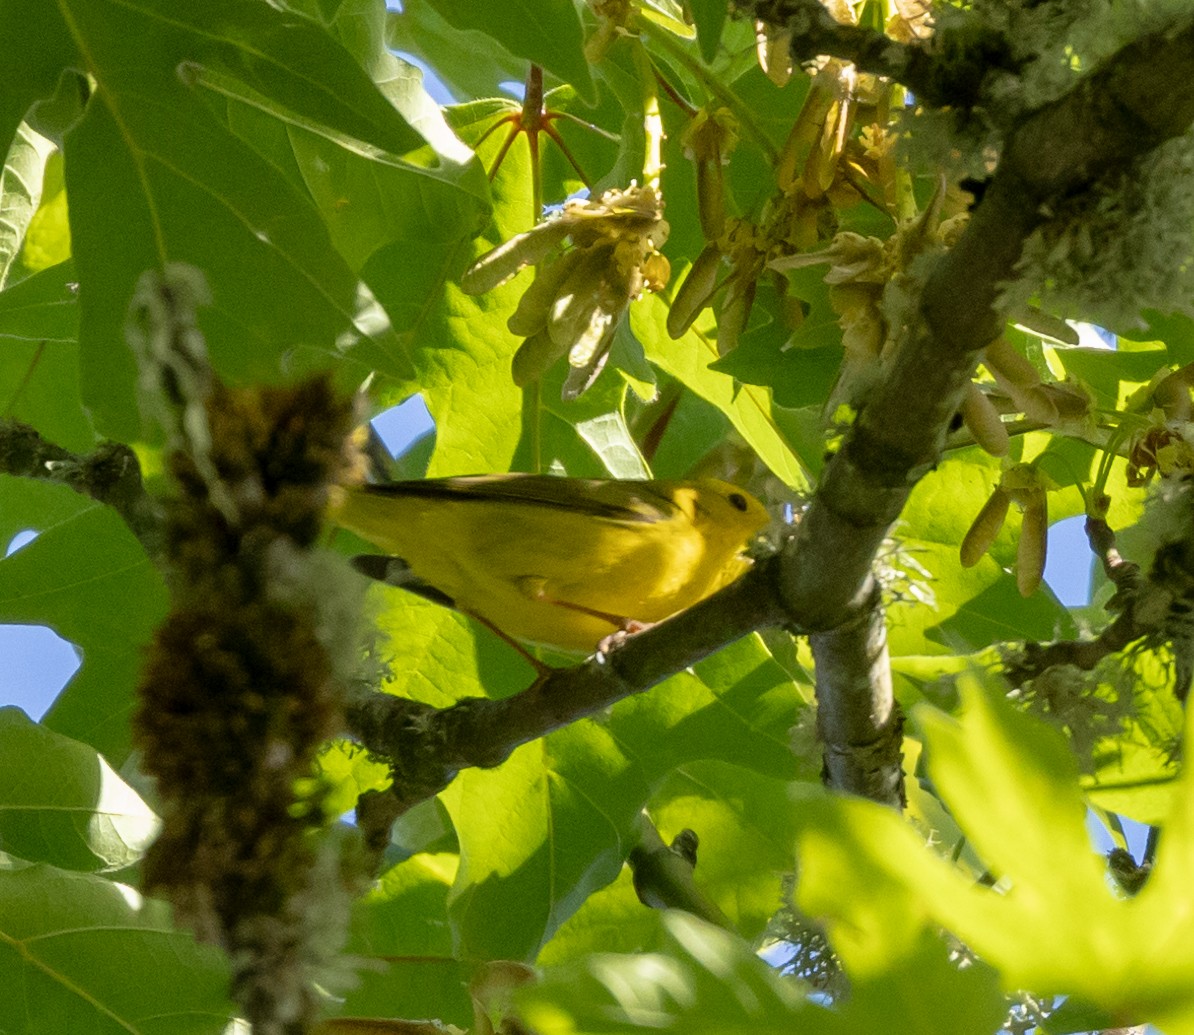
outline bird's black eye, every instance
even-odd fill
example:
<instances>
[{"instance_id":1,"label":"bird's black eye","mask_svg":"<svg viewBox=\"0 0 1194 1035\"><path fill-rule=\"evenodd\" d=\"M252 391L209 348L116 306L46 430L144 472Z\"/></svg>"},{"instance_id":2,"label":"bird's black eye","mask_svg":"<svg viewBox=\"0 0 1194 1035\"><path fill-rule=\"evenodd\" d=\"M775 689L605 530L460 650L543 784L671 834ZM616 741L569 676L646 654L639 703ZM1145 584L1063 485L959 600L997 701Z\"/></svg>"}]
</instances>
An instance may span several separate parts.
<instances>
[{"instance_id":1,"label":"bird's black eye","mask_svg":"<svg viewBox=\"0 0 1194 1035\"><path fill-rule=\"evenodd\" d=\"M733 507L741 512L746 512L748 508L746 497L739 493L731 493L728 497L729 502Z\"/></svg>"}]
</instances>

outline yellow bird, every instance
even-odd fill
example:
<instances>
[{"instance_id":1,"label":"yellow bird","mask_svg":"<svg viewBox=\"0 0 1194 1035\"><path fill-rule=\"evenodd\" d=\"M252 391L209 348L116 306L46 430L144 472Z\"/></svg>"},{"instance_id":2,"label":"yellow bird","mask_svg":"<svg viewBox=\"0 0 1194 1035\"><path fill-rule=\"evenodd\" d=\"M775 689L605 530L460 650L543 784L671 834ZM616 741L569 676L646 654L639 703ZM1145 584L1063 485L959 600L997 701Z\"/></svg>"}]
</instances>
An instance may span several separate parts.
<instances>
[{"instance_id":1,"label":"yellow bird","mask_svg":"<svg viewBox=\"0 0 1194 1035\"><path fill-rule=\"evenodd\" d=\"M587 480L523 474L496 474L371 485L342 489L333 503L333 520L397 558L358 557L359 570L474 616L509 639L576 652L591 652L607 635L666 619L727 585L752 564L744 549L770 519L764 505L740 489L718 480L678 481Z\"/></svg>"}]
</instances>

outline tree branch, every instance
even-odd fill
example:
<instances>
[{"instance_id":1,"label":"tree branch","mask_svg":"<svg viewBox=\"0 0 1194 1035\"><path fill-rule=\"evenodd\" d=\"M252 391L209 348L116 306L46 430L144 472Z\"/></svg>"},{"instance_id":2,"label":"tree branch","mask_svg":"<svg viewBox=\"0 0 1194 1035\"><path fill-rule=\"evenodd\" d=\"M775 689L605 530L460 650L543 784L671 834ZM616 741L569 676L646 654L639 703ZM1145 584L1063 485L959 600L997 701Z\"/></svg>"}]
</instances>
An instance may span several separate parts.
<instances>
[{"instance_id":1,"label":"tree branch","mask_svg":"<svg viewBox=\"0 0 1194 1035\"><path fill-rule=\"evenodd\" d=\"M16 420L0 419L0 472L18 476L57 482L116 510L156 564L163 557L163 520L160 505L144 490L139 463L134 452L126 444L103 442L90 454L77 454L47 441L32 427Z\"/></svg>"},{"instance_id":2,"label":"tree branch","mask_svg":"<svg viewBox=\"0 0 1194 1035\"><path fill-rule=\"evenodd\" d=\"M762 0L742 5L755 18L769 25L780 27L791 36L790 52L795 63L804 63L825 55L848 61L861 70L900 83L912 91L920 102L934 108L970 109L980 103L991 79L996 73L1014 74L1019 70L1008 39L992 31L966 33L964 38L940 32L923 43L901 43L874 29L863 26L839 23L819 0Z\"/></svg>"},{"instance_id":3,"label":"tree branch","mask_svg":"<svg viewBox=\"0 0 1194 1035\"><path fill-rule=\"evenodd\" d=\"M461 768L498 766L518 747L652 687L752 631L784 622L787 616L776 593L778 557L762 561L737 582L691 608L628 639L607 654L598 654L574 668L552 670L525 690L506 699L467 698L445 709L375 692L361 696L347 708L348 726L369 750L391 761L394 785L388 795L397 802L391 820L446 787ZM388 830L385 808L373 801L367 807L381 816L375 826Z\"/></svg>"},{"instance_id":4,"label":"tree branch","mask_svg":"<svg viewBox=\"0 0 1194 1035\"><path fill-rule=\"evenodd\" d=\"M870 582L870 601L849 620L831 630L810 635L810 645L815 661L818 733L825 747L822 776L828 785L901 809L905 803L902 774L902 714L893 694L884 615L877 584Z\"/></svg>"},{"instance_id":5,"label":"tree branch","mask_svg":"<svg viewBox=\"0 0 1194 1035\"><path fill-rule=\"evenodd\" d=\"M1012 279L1027 236L1046 218L1048 200L1091 185L1194 123L1194 20L1178 31L1152 35L1133 43L1059 101L1030 115L1008 138L1004 156L985 195L956 246L937 263L922 294L920 317L897 350L886 375L865 403L843 446L827 465L822 481L781 560L781 591L793 623L817 632L843 629L876 606L869 588L874 557L918 481L940 461L952 416L958 410L981 349L994 339L1005 321L996 304L1002 283ZM818 657L817 675L819 704L852 716L873 715L871 734L850 723L848 739L840 745L826 740L827 758L856 744L883 743L891 693L864 652L872 650L873 638L856 634L852 659L842 641ZM830 771L833 778L875 787L875 773ZM876 785L899 786L898 755L887 760L887 778ZM1106 633L1114 643L1125 632L1114 624ZM868 686L857 678L869 665L874 676ZM830 694L845 694L849 700L830 701Z\"/></svg>"}]
</instances>

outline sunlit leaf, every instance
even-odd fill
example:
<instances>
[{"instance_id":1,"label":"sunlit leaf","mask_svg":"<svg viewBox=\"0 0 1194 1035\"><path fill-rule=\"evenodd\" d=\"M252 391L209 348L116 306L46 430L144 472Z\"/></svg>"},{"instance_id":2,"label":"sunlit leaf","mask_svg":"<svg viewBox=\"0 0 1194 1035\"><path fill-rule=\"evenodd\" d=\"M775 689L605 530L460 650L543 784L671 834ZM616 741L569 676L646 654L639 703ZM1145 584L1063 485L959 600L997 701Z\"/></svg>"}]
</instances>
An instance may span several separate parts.
<instances>
[{"instance_id":1,"label":"sunlit leaf","mask_svg":"<svg viewBox=\"0 0 1194 1035\"><path fill-rule=\"evenodd\" d=\"M740 940L685 913L673 912L664 917L669 939L659 951L642 955L595 954L574 964L553 969L543 984L524 990L519 999L524 1017L543 1035L621 1035L644 1030L752 1035L797 1031L821 1035L919 1035L939 1031L986 1035L998 1025L1004 1007L988 969L979 966L963 972L947 962L941 947L920 939L912 955L896 964L891 975L854 982L849 1000L837 1010L815 1004L795 980L781 976Z\"/></svg>"},{"instance_id":2,"label":"sunlit leaf","mask_svg":"<svg viewBox=\"0 0 1194 1035\"><path fill-rule=\"evenodd\" d=\"M173 930L165 903L143 902L133 889L95 876L67 873L44 865L0 873L0 978L7 990L3 1022L12 1035L36 1035L51 1030L153 1035L219 1035L234 1015L225 995L229 970L216 950L196 946L191 936Z\"/></svg>"},{"instance_id":3,"label":"sunlit leaf","mask_svg":"<svg viewBox=\"0 0 1194 1035\"><path fill-rule=\"evenodd\" d=\"M773 472L788 486L798 489L810 484L800 455L783 427L769 391L760 387L736 384L732 377L709 369L717 357L716 342L707 332L709 326L700 321L679 340L672 341L665 328L667 311L663 300L653 295L642 299L631 307L632 328L643 344L649 359L722 411Z\"/></svg>"},{"instance_id":4,"label":"sunlit leaf","mask_svg":"<svg viewBox=\"0 0 1194 1035\"><path fill-rule=\"evenodd\" d=\"M5 771L0 794L0 849L30 862L45 862L69 869L89 871L120 869L137 861L154 838L159 825L155 814L93 748L53 733L35 723L15 707L0 709L0 763Z\"/></svg>"},{"instance_id":5,"label":"sunlit leaf","mask_svg":"<svg viewBox=\"0 0 1194 1035\"><path fill-rule=\"evenodd\" d=\"M460 30L477 30L497 41L511 53L543 68L573 86L588 100L594 100L595 88L584 53L581 22L573 0L515 0L500 7L472 3L468 0L428 0L448 23Z\"/></svg>"},{"instance_id":6,"label":"sunlit leaf","mask_svg":"<svg viewBox=\"0 0 1194 1035\"><path fill-rule=\"evenodd\" d=\"M942 924L999 972L1005 987L1069 993L1127 1022L1152 1021L1168 1032L1194 1031L1194 1001L1187 978L1194 947L1186 919L1194 907L1184 875L1194 854L1194 817L1188 792L1175 797L1152 877L1131 900L1111 889L1104 862L1090 846L1076 764L1059 733L1017 712L996 694L970 683L964 689L965 712L959 721L925 708L917 713L926 736L934 784L998 882L994 887L977 885L935 853L892 812L864 803L819 796L805 801L801 813L799 902L804 910L828 921L831 939L849 968L877 971L907 953L925 924Z\"/></svg>"},{"instance_id":7,"label":"sunlit leaf","mask_svg":"<svg viewBox=\"0 0 1194 1035\"><path fill-rule=\"evenodd\" d=\"M46 163L53 149L53 144L27 125L21 124L8 151L8 157L0 168L0 286L4 285L9 269L21 248L24 236L37 211L42 198L42 183Z\"/></svg>"}]
</instances>

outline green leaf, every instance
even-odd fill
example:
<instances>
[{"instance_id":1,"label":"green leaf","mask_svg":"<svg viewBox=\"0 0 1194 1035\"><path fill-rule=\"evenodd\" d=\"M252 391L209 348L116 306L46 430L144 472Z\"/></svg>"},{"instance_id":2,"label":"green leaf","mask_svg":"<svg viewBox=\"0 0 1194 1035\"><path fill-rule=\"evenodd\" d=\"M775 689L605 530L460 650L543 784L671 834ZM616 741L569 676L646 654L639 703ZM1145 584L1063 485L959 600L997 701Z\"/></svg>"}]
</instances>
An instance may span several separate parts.
<instances>
[{"instance_id":1,"label":"green leaf","mask_svg":"<svg viewBox=\"0 0 1194 1035\"><path fill-rule=\"evenodd\" d=\"M712 855L720 864L710 867L734 916L741 910L745 925L757 931L778 894L774 873L784 865L782 848L756 858L745 879L753 888L735 905L726 869L738 857L732 842L744 830L743 800L765 801L769 810L778 808L796 767L785 740L799 695L756 637L749 637L652 691L619 703L605 724L579 723L520 749L497 770L465 770L442 796L461 840L461 869L452 893L451 912L461 954L486 958L530 959L591 893L614 879L637 836L635 816L648 799L649 785L681 767L660 805L685 795L688 803L667 813L679 830L686 810L695 811L697 796L710 799L704 810ZM733 765L687 768L699 758L731 761ZM740 771L739 766L766 774L764 779Z\"/></svg>"},{"instance_id":2,"label":"green leaf","mask_svg":"<svg viewBox=\"0 0 1194 1035\"><path fill-rule=\"evenodd\" d=\"M1130 395L1143 385L1147 384L1155 373L1172 362L1167 349L1157 343L1152 343L1131 351L1084 348L1054 349L1053 353L1063 366L1067 376L1077 378L1094 392L1096 406L1112 409L1122 406Z\"/></svg>"},{"instance_id":3,"label":"green leaf","mask_svg":"<svg viewBox=\"0 0 1194 1035\"><path fill-rule=\"evenodd\" d=\"M404 590L377 584L371 591L375 605L375 621L382 634L387 672L383 687L384 691L444 708L468 696L504 697L527 687L535 675L528 662L508 644L490 630L458 612L430 602Z\"/></svg>"},{"instance_id":4,"label":"green leaf","mask_svg":"<svg viewBox=\"0 0 1194 1035\"><path fill-rule=\"evenodd\" d=\"M420 853L386 871L369 892L354 904L348 951L376 957L395 956L452 957L451 934L446 922L448 895L457 871L458 859L455 855Z\"/></svg>"},{"instance_id":5,"label":"green leaf","mask_svg":"<svg viewBox=\"0 0 1194 1035\"><path fill-rule=\"evenodd\" d=\"M1160 826L1172 811L1184 786L1180 777L1180 746L1185 719L1183 707L1172 692L1172 668L1152 651L1141 651L1122 659L1122 674L1112 671L1113 686L1109 687L1113 700L1131 695L1126 707L1113 710L1104 705L1099 695L1090 704L1100 714L1128 711L1126 721L1121 718L1117 735L1104 737L1093 754L1093 770L1084 781L1084 788L1094 803L1145 824Z\"/></svg>"},{"instance_id":6,"label":"green leaf","mask_svg":"<svg viewBox=\"0 0 1194 1035\"><path fill-rule=\"evenodd\" d=\"M632 328L646 350L648 359L679 380L695 393L721 410L777 477L792 489L807 489L810 483L803 464L809 462L795 448L768 390L757 386L737 384L730 376L711 370L710 365L717 357L716 344L706 317L701 319L680 339L673 341L666 331L667 307L657 295L648 295L631 306Z\"/></svg>"},{"instance_id":7,"label":"green leaf","mask_svg":"<svg viewBox=\"0 0 1194 1035\"><path fill-rule=\"evenodd\" d=\"M71 242L68 218L68 207L64 181L63 154L56 150L47 158L39 206L29 220L18 260L9 271L24 276L62 263L71 257Z\"/></svg>"},{"instance_id":8,"label":"green leaf","mask_svg":"<svg viewBox=\"0 0 1194 1035\"><path fill-rule=\"evenodd\" d=\"M659 948L663 940L662 911L645 907L635 893L630 867L624 866L613 883L591 894L577 912L567 920L543 947L536 961L537 966L549 967L583 959L593 953L630 952L644 952Z\"/></svg>"},{"instance_id":9,"label":"green leaf","mask_svg":"<svg viewBox=\"0 0 1194 1035\"><path fill-rule=\"evenodd\" d=\"M1012 884L1011 900L1043 875L1065 873L1068 877L1049 891L1081 913L1080 903L1095 886L1106 896L1103 861L1094 854L1085 825L1086 807L1078 786L1076 763L1063 738L1055 730L1018 714L1003 699L979 690L972 679L962 682L964 714L958 721L926 708L916 714L924 731L931 769L937 788L978 853L994 874ZM1027 756L1035 762L1027 768L1018 764ZM1016 772L1017 780L1008 782L1003 774ZM1035 821L1026 825L1021 820L1031 812Z\"/></svg>"},{"instance_id":10,"label":"green leaf","mask_svg":"<svg viewBox=\"0 0 1194 1035\"><path fill-rule=\"evenodd\" d=\"M1141 314L1146 326L1142 328L1138 326L1113 328L1120 337L1141 342L1163 341L1169 348L1173 361L1183 365L1194 361L1194 320L1188 315L1180 313L1163 314L1153 309L1144 309Z\"/></svg>"},{"instance_id":11,"label":"green leaf","mask_svg":"<svg viewBox=\"0 0 1194 1035\"><path fill-rule=\"evenodd\" d=\"M25 233L41 201L43 173L47 159L53 150L53 144L25 124L21 124L18 129L0 173L0 287L4 284L10 268L20 249Z\"/></svg>"},{"instance_id":12,"label":"green leaf","mask_svg":"<svg viewBox=\"0 0 1194 1035\"><path fill-rule=\"evenodd\" d=\"M373 963L361 970L358 984L344 998L343 1002L334 1004L329 1012L347 1018L433 1018L464 1030L473 1021L473 1008L468 989L475 965L448 957L402 958ZM392 1021L394 1031L404 1031L403 1021ZM387 1031L383 1019L381 1031Z\"/></svg>"},{"instance_id":13,"label":"green leaf","mask_svg":"<svg viewBox=\"0 0 1194 1035\"><path fill-rule=\"evenodd\" d=\"M284 7L241 4L235 0L221 0L180 10L166 0L135 0L124 4L115 0L69 0L61 6L75 40L86 47L90 70L102 88L119 95L154 82L160 87L180 81L179 63L194 62L199 83L208 69L231 76L261 96L301 117L398 156L421 147L425 139L377 91L370 79L318 22ZM157 45L152 62L127 63L122 59L144 49L149 39Z\"/></svg>"},{"instance_id":14,"label":"green leaf","mask_svg":"<svg viewBox=\"0 0 1194 1035\"><path fill-rule=\"evenodd\" d=\"M626 390L625 382L609 373L604 374L578 400L562 402L561 391L567 372L567 365L557 363L545 374L537 390L531 389L527 394L538 404L539 416L540 450L546 469L558 468L574 477L609 477L635 479L650 477L650 471L629 429L623 412Z\"/></svg>"},{"instance_id":15,"label":"green leaf","mask_svg":"<svg viewBox=\"0 0 1194 1035\"><path fill-rule=\"evenodd\" d=\"M0 37L0 150L7 154L20 124L35 101L54 95L62 69L78 60L76 52L56 5L43 4L38 0L1 0L0 5L0 21L7 29Z\"/></svg>"},{"instance_id":16,"label":"green leaf","mask_svg":"<svg viewBox=\"0 0 1194 1035\"><path fill-rule=\"evenodd\" d=\"M354 809L360 796L368 790L384 790L391 784L389 767L352 741L336 740L327 745L318 757L319 778L326 789L321 806L327 815L342 815Z\"/></svg>"},{"instance_id":17,"label":"green leaf","mask_svg":"<svg viewBox=\"0 0 1194 1035\"><path fill-rule=\"evenodd\" d=\"M36 103L27 116L29 124L38 132L58 146L60 154L65 133L82 115L85 103L91 92L91 82L76 70L68 70L59 77L57 87L52 96ZM56 186L61 188L62 180L60 172L56 177ZM44 194L49 184L43 187Z\"/></svg>"},{"instance_id":18,"label":"green leaf","mask_svg":"<svg viewBox=\"0 0 1194 1035\"><path fill-rule=\"evenodd\" d=\"M16 708L0 708L0 761L5 771L0 783L0 850L33 862L47 862L63 868L88 871L120 869L138 860L155 837L159 826L156 816L94 749L41 727Z\"/></svg>"},{"instance_id":19,"label":"green leaf","mask_svg":"<svg viewBox=\"0 0 1194 1035\"><path fill-rule=\"evenodd\" d=\"M798 775L798 763L791 751L788 732L807 698L773 659L757 635L747 636L650 691L619 702L610 715L607 727L623 751L640 766L646 778L654 783L673 769L698 760L718 760L784 781Z\"/></svg>"},{"instance_id":20,"label":"green leaf","mask_svg":"<svg viewBox=\"0 0 1194 1035\"><path fill-rule=\"evenodd\" d=\"M335 1012L342 1016L378 1016L431 1017L462 1026L472 1022L472 1007L467 988L473 965L454 958L447 916L447 897L457 866L457 857L445 854L419 854L389 869L371 890L353 906L347 952L374 961L386 961L384 968L372 964L361 969L361 983L351 990Z\"/></svg>"},{"instance_id":21,"label":"green leaf","mask_svg":"<svg viewBox=\"0 0 1194 1035\"><path fill-rule=\"evenodd\" d=\"M51 729L94 746L116 765L122 764L130 749L130 713L143 649L166 612L166 589L141 547L112 510L79 498L66 487L37 485L21 479L2 477L0 497L11 497L14 514L20 515L19 501L31 500L27 521L32 524L38 513L54 513L43 498L48 493L58 494L60 520L25 547L0 562L0 614L8 621L45 624L79 646L83 653L83 667L53 705L44 720Z\"/></svg>"},{"instance_id":22,"label":"green leaf","mask_svg":"<svg viewBox=\"0 0 1194 1035\"><path fill-rule=\"evenodd\" d=\"M542 1035L613 1035L647 1030L724 1035L779 1035L798 1031L805 1035L920 1035L948 1031L957 1035L987 1035L997 1028L1005 1008L991 972L980 964L961 971L947 960L944 946L918 938L912 955L884 975L853 980L849 1000L833 1010L814 1003L801 985L758 958L741 939L679 911L664 915L668 938L660 951L644 955L593 954L583 960L549 971L543 983L526 989L517 997L521 1015Z\"/></svg>"},{"instance_id":23,"label":"green leaf","mask_svg":"<svg viewBox=\"0 0 1194 1035\"><path fill-rule=\"evenodd\" d=\"M520 1010L533 1029L545 1035L631 1032L646 1029L696 1032L763 1033L790 1030L797 1012L820 1012L805 1002L800 987L760 961L740 939L684 913L673 912L663 918L669 936L662 952L639 956L599 953L550 973L545 981L524 991L518 998Z\"/></svg>"},{"instance_id":24,"label":"green leaf","mask_svg":"<svg viewBox=\"0 0 1194 1035\"><path fill-rule=\"evenodd\" d=\"M210 281L216 305L202 323L217 367L232 379L278 379L280 360L294 349L313 349L325 358L359 344L363 361L383 357L401 366L401 349L388 326L364 323L358 282L334 249L312 204L213 118L208 103L225 95L257 100L274 118L307 125L398 157L423 147L424 140L368 80L358 64L315 22L276 6L222 2L179 11L156 1L68 5L69 37L87 55L86 68L99 85L83 119L65 137L72 226L83 305L81 335L84 392L99 425L108 433L131 439L141 427L133 402L133 360L122 343L125 308L140 272L179 259L201 267ZM56 23L50 36L66 37L68 31ZM75 60L64 45L61 65ZM259 45L268 36L268 54Z\"/></svg>"},{"instance_id":25,"label":"green leaf","mask_svg":"<svg viewBox=\"0 0 1194 1035\"><path fill-rule=\"evenodd\" d=\"M481 296L467 296L459 287L460 276L472 261L502 241L529 228L532 216L526 148L511 148L493 184L493 225L475 242L459 235L396 241L375 253L362 273L393 320L396 330L408 342L417 372L413 381L383 382L377 391L382 403L403 399L414 391L420 391L436 424L436 448L427 475L470 474L510 470L524 432L521 416L523 393L511 382L510 361L520 341L504 326L530 278L527 273ZM469 108L476 121L453 121L457 132L468 142L476 142L488 126L488 118L476 105ZM492 136L479 152L487 165L501 143Z\"/></svg>"},{"instance_id":26,"label":"green leaf","mask_svg":"<svg viewBox=\"0 0 1194 1035\"><path fill-rule=\"evenodd\" d=\"M409 53L425 61L460 99L475 99L496 96L499 82L523 82L527 72L526 62L509 52L493 37L482 31L454 28L428 0L405 0L401 11L387 10L388 44L398 50Z\"/></svg>"},{"instance_id":27,"label":"green leaf","mask_svg":"<svg viewBox=\"0 0 1194 1035\"><path fill-rule=\"evenodd\" d=\"M783 341L769 341L762 336L747 333L734 351L711 365L711 369L726 373L745 383L773 387L777 402L788 408L815 407L819 420L822 407L836 381L841 366L842 352L840 347L782 350Z\"/></svg>"},{"instance_id":28,"label":"green leaf","mask_svg":"<svg viewBox=\"0 0 1194 1035\"><path fill-rule=\"evenodd\" d=\"M698 40L702 57L707 62L712 62L717 52L728 9L727 0L690 0L689 7L693 21L696 27Z\"/></svg>"},{"instance_id":29,"label":"green leaf","mask_svg":"<svg viewBox=\"0 0 1194 1035\"><path fill-rule=\"evenodd\" d=\"M94 447L96 436L89 416L83 406L79 375L78 323L79 317L74 267L70 261L40 272L0 292L0 395L6 415L32 425L47 439L64 448L84 452Z\"/></svg>"},{"instance_id":30,"label":"green leaf","mask_svg":"<svg viewBox=\"0 0 1194 1035\"><path fill-rule=\"evenodd\" d=\"M8 1035L43 1035L50 1032L90 1032L99 1035L219 1035L234 1015L225 993L228 980L227 963L215 949L197 947L190 935L173 930L165 903L143 902L133 889L94 876L68 873L45 866L34 866L14 871L0 871L0 981L5 989L4 1026Z\"/></svg>"},{"instance_id":31,"label":"green leaf","mask_svg":"<svg viewBox=\"0 0 1194 1035\"><path fill-rule=\"evenodd\" d=\"M488 218L489 189L479 162L448 126L443 113L422 87L422 72L392 54L385 45L385 8L374 0L345 0L332 30L398 112L426 138L435 156L410 154L407 161L346 145L314 128L292 126L288 132L303 182L320 209L339 251L357 272L377 249L392 242L463 241L477 233Z\"/></svg>"},{"instance_id":32,"label":"green leaf","mask_svg":"<svg viewBox=\"0 0 1194 1035\"><path fill-rule=\"evenodd\" d=\"M428 0L447 22L458 30L477 30L497 41L511 53L543 68L573 86L588 103L596 101L596 90L584 52L583 32L580 17L573 0L516 0L500 5L480 4L465 0Z\"/></svg>"},{"instance_id":33,"label":"green leaf","mask_svg":"<svg viewBox=\"0 0 1194 1035\"><path fill-rule=\"evenodd\" d=\"M95 506L92 501L55 483L0 475L0 542L7 546L16 533L25 530L42 531L62 523Z\"/></svg>"},{"instance_id":34,"label":"green leaf","mask_svg":"<svg viewBox=\"0 0 1194 1035\"><path fill-rule=\"evenodd\" d=\"M679 478L689 475L698 462L712 450L724 442L731 429L730 421L717 408L690 392L682 391L672 382L667 389L678 394L678 401L667 420L666 427L652 461L652 470L658 478Z\"/></svg>"},{"instance_id":35,"label":"green leaf","mask_svg":"<svg viewBox=\"0 0 1194 1035\"><path fill-rule=\"evenodd\" d=\"M1076 632L1071 614L1044 588L1027 600L1020 598L1012 572L1021 517L1018 508L1012 506L1003 529L988 552L973 568L962 568L958 549L969 527L999 479L1000 461L973 447L948 458L918 483L903 511L895 532L896 550L887 558L892 570L895 599L889 611L890 649L893 655L919 655L954 651L968 653L996 643L1027 639L1043 641Z\"/></svg>"},{"instance_id":36,"label":"green leaf","mask_svg":"<svg viewBox=\"0 0 1194 1035\"><path fill-rule=\"evenodd\" d=\"M1153 1022L1168 1032L1194 1032L1194 997L1187 977L1194 962L1194 938L1185 919L1194 906L1187 876L1194 854L1194 811L1187 773L1168 817L1152 874L1141 893L1127 900L1111 890L1103 860L1094 853L1085 826L1086 811L1075 763L1060 733L1014 710L999 693L981 690L972 680L963 684L964 714L959 721L922 706L916 716L925 729L933 783L998 883L993 887L976 884L924 846L922 840L892 812L870 804L819 796L802 803L798 899L802 910L826 920L832 942L849 968L882 971L911 951L919 932L936 923L951 931L998 972L1004 987L1071 995L1109 1012L1120 1023Z\"/></svg>"},{"instance_id":37,"label":"green leaf","mask_svg":"<svg viewBox=\"0 0 1194 1035\"><path fill-rule=\"evenodd\" d=\"M696 887L719 907L743 937L752 942L760 936L782 901L781 875L790 867L790 847L795 831L789 781L759 775L741 767L713 761L682 764L664 780L653 794L648 810L665 842L670 843L682 829L693 829L700 841L694 877Z\"/></svg>"},{"instance_id":38,"label":"green leaf","mask_svg":"<svg viewBox=\"0 0 1194 1035\"><path fill-rule=\"evenodd\" d=\"M442 795L461 841L461 867L449 901L458 955L484 959L533 959L542 944L592 893L615 878L629 849L628 839L647 790L608 732L593 723L579 723L519 749L497 770L465 770Z\"/></svg>"},{"instance_id":39,"label":"green leaf","mask_svg":"<svg viewBox=\"0 0 1194 1035\"><path fill-rule=\"evenodd\" d=\"M642 779L652 784L647 810L667 841L687 826L702 840L695 876L696 886L714 901L745 936L755 937L777 907L780 892L777 875L786 869L792 830L787 795L792 778L819 779L820 759L798 759L791 748L792 723L807 720L806 703L812 696L811 687L798 687L756 636L747 636L645 694L622 701L611 712L606 727ZM594 797L603 794L600 784L588 789Z\"/></svg>"},{"instance_id":40,"label":"green leaf","mask_svg":"<svg viewBox=\"0 0 1194 1035\"><path fill-rule=\"evenodd\" d=\"M331 244L316 211L281 175L215 121L194 98L183 92L166 103L118 109L120 117L93 99L82 122L68 135L67 174L76 262L81 282L82 381L86 399L104 432L129 439L141 428L134 401L134 356L122 341L127 305L141 271L180 259L200 267L208 280L215 303L199 317L215 367L232 380L278 380L280 359L303 345L328 357L341 337L344 349L370 338L388 364L401 365L402 350L387 323L372 333L357 319L358 283Z\"/></svg>"}]
</instances>

